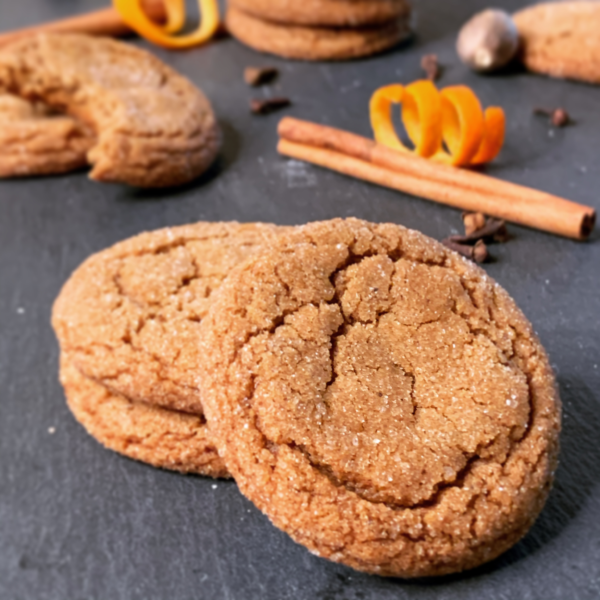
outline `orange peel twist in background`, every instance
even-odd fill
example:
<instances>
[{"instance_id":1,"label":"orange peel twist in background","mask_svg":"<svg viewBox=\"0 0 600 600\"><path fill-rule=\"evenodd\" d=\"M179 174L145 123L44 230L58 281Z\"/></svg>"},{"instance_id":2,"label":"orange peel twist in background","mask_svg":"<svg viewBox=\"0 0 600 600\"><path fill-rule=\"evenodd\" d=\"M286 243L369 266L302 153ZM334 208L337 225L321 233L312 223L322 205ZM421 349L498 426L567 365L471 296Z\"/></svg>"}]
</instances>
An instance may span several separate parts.
<instances>
[{"instance_id":1,"label":"orange peel twist in background","mask_svg":"<svg viewBox=\"0 0 600 600\"><path fill-rule=\"evenodd\" d=\"M142 8L141 0L113 0L113 5L120 15L124 22L141 36L150 41L165 48L178 49L186 48L203 44L212 38L218 30L220 19L218 4L216 0L198 0L201 18L198 28L191 33L177 36L173 34L181 30L185 23L186 15L185 0L163 0L167 17L166 25L160 25L151 20Z\"/></svg>"},{"instance_id":2,"label":"orange peel twist in background","mask_svg":"<svg viewBox=\"0 0 600 600\"><path fill-rule=\"evenodd\" d=\"M370 118L376 141L388 147L454 166L471 166L489 162L497 156L503 146L505 134L505 113L500 107L489 107L484 112L478 99L471 89L462 85L448 87L439 91L430 80L419 80L407 86L396 84L383 87L375 91L370 101ZM401 118L409 138L415 146L413 150L406 147L398 137L392 119L392 108L394 104L401 105Z\"/></svg>"}]
</instances>

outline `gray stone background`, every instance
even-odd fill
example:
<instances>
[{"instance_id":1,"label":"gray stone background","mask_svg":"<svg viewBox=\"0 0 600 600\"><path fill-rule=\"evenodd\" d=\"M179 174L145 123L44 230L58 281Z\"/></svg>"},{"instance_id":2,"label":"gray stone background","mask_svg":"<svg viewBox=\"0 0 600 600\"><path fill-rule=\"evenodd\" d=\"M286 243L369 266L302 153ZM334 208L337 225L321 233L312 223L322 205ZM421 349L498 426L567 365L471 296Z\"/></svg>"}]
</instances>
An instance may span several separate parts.
<instances>
[{"instance_id":1,"label":"gray stone background","mask_svg":"<svg viewBox=\"0 0 600 600\"><path fill-rule=\"evenodd\" d=\"M564 409L561 462L555 487L545 510L528 536L500 559L472 572L432 581L401 581L368 576L314 557L276 529L237 490L234 483L178 475L150 468L102 449L69 415L57 377L57 346L49 324L50 305L72 270L91 253L143 230L201 220L271 221L285 225L349 215L405 224L438 239L461 229L460 212L281 158L276 153L276 122L285 113L370 135L366 106L372 90L385 83L414 81L422 75L418 64L423 53L437 53L446 70L440 84L467 83L485 103L503 105L508 115L507 143L488 173L600 207L600 88L514 72L485 78L469 73L454 54L454 40L459 27L470 15L486 6L483 0L414 0L417 19L415 42L381 56L344 64L305 64L263 57L227 38L203 48L177 53L154 49L157 54L204 89L216 108L226 139L219 162L198 182L179 190L143 191L89 182L85 174L0 182L0 596L3 600L314 599L589 599L600 598L600 249L597 232L588 243L579 243L512 225L513 241L492 249L497 261L485 267L515 298L534 325L549 353L558 377ZM101 6L101 0L21 0L0 3L0 28L5 30ZM265 118L249 115L248 100L252 95L287 94L294 102L292 109ZM241 80L245 65L274 64L282 74L273 86L252 93ZM543 118L531 116L533 106L566 106L577 123L554 131ZM497 3L512 11L523 3L506 0Z\"/></svg>"}]
</instances>

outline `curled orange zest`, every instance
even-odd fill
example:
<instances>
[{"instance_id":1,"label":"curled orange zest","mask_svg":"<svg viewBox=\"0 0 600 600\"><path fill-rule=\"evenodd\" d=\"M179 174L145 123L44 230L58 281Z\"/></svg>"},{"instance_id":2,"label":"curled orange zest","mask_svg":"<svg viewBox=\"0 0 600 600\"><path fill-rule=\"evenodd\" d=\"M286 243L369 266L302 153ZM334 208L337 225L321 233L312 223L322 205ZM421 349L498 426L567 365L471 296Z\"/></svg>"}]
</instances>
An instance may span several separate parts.
<instances>
[{"instance_id":1,"label":"curled orange zest","mask_svg":"<svg viewBox=\"0 0 600 600\"><path fill-rule=\"evenodd\" d=\"M181 30L184 26L186 13L185 8L185 0L172 0L164 3L167 16L167 21L163 28L166 33L175 33Z\"/></svg>"},{"instance_id":2,"label":"curled orange zest","mask_svg":"<svg viewBox=\"0 0 600 600\"><path fill-rule=\"evenodd\" d=\"M488 107L484 113L485 121L485 128L482 142L478 152L471 161L471 164L477 165L492 161L499 153L504 143L505 136L506 120L504 111L498 107Z\"/></svg>"},{"instance_id":3,"label":"curled orange zest","mask_svg":"<svg viewBox=\"0 0 600 600\"><path fill-rule=\"evenodd\" d=\"M390 85L377 90L371 98L370 107L371 118L376 140L389 147L406 152L412 152L402 142L397 135L392 121L391 112L392 104L402 104L402 120L409 137L415 146L414 153L420 156L429 157L436 153L441 147L441 123L439 119L440 104L439 93L433 84L427 80L416 82L406 87L399 85Z\"/></svg>"},{"instance_id":4,"label":"curled orange zest","mask_svg":"<svg viewBox=\"0 0 600 600\"><path fill-rule=\"evenodd\" d=\"M446 88L439 92L431 81L422 80L405 87L401 85L392 85L381 88L374 93L370 102L370 115L376 141L392 148L456 166L476 165L491 161L497 156L504 142L505 122L504 110L497 107L492 107L483 112L479 100L467 86L454 86ZM397 136L392 120L392 104L402 104L402 120L408 136L414 145L414 150L409 150Z\"/></svg>"},{"instance_id":5,"label":"curled orange zest","mask_svg":"<svg viewBox=\"0 0 600 600\"><path fill-rule=\"evenodd\" d=\"M376 141L389 147L394 149L407 151L407 148L401 142L396 134L391 118L391 104L401 104L404 93L404 86L400 85L390 85L380 88L374 92L370 100L370 108L371 122Z\"/></svg>"},{"instance_id":6,"label":"curled orange zest","mask_svg":"<svg viewBox=\"0 0 600 600\"><path fill-rule=\"evenodd\" d=\"M171 35L183 27L185 20L185 0L164 0L167 17L167 22L165 26L158 25L148 18L141 5L141 0L113 0L113 4L125 23L140 35L150 41L166 48L186 48L205 43L216 33L220 21L218 4L216 0L198 0L201 17L200 26L192 33L178 36Z\"/></svg>"}]
</instances>

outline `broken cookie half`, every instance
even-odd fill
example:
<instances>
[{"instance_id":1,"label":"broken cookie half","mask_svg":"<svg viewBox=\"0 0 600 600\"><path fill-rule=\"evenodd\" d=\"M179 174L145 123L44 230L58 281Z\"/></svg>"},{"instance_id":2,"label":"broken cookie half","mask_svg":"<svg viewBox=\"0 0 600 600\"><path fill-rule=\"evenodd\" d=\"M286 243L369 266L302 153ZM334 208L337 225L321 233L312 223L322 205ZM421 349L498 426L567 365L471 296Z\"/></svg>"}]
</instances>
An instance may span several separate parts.
<instances>
[{"instance_id":1,"label":"broken cookie half","mask_svg":"<svg viewBox=\"0 0 600 600\"><path fill-rule=\"evenodd\" d=\"M200 176L215 159L220 143L220 132L210 103L198 88L148 52L114 40L71 34L39 34L16 42L0 50L0 88L31 102L41 102L54 111L69 116L63 122L87 131L86 162L92 166L90 178L100 181L119 182L141 187L164 187L184 184ZM63 138L53 132L56 120L44 119L36 126L58 145ZM56 172L34 168L37 163L32 162L28 174ZM16 122L17 131L26 129Z\"/></svg>"}]
</instances>

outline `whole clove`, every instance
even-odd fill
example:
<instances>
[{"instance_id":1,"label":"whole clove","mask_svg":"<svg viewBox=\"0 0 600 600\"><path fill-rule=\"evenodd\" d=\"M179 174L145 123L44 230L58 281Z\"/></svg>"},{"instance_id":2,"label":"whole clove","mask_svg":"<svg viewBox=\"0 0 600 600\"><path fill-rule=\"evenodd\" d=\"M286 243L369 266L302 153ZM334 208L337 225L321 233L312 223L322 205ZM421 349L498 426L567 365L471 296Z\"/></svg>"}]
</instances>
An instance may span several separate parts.
<instances>
[{"instance_id":1,"label":"whole clove","mask_svg":"<svg viewBox=\"0 0 600 600\"><path fill-rule=\"evenodd\" d=\"M425 71L426 75L429 80L434 82L438 80L441 76L442 72L442 68L439 64L437 55L433 54L424 55L421 59L421 68Z\"/></svg>"},{"instance_id":2,"label":"whole clove","mask_svg":"<svg viewBox=\"0 0 600 600\"><path fill-rule=\"evenodd\" d=\"M461 236L451 236L442 240L442 244L465 257L478 263L483 263L489 260L489 254L485 242L480 239L473 245L458 242L454 239Z\"/></svg>"},{"instance_id":3,"label":"whole clove","mask_svg":"<svg viewBox=\"0 0 600 600\"><path fill-rule=\"evenodd\" d=\"M477 263L482 263L487 262L489 258L489 254L485 242L481 239L474 244L473 249L473 260Z\"/></svg>"},{"instance_id":4,"label":"whole clove","mask_svg":"<svg viewBox=\"0 0 600 600\"><path fill-rule=\"evenodd\" d=\"M488 242L494 242L503 243L509 240L509 236L504 219L489 218L485 220L484 225L462 236L458 235L450 236L450 238L457 243L472 245L481 240ZM469 213L472 214L481 214L479 213ZM463 218L465 220L466 214Z\"/></svg>"},{"instance_id":5,"label":"whole clove","mask_svg":"<svg viewBox=\"0 0 600 600\"><path fill-rule=\"evenodd\" d=\"M267 84L274 80L278 74L278 69L269 66L265 67L253 67L249 66L244 71L244 80L249 86L256 87Z\"/></svg>"},{"instance_id":6,"label":"whole clove","mask_svg":"<svg viewBox=\"0 0 600 600\"><path fill-rule=\"evenodd\" d=\"M479 212L472 213L468 212L464 212L462 215L464 227L465 227L465 235L469 235L479 229L484 227L486 223L486 219L484 214Z\"/></svg>"},{"instance_id":7,"label":"whole clove","mask_svg":"<svg viewBox=\"0 0 600 600\"><path fill-rule=\"evenodd\" d=\"M542 115L550 117L550 122L553 126L558 127L563 127L567 125L572 122L570 117L566 110L562 108L558 108L553 110L538 107L534 109L534 114Z\"/></svg>"},{"instance_id":8,"label":"whole clove","mask_svg":"<svg viewBox=\"0 0 600 600\"><path fill-rule=\"evenodd\" d=\"M290 105L291 101L287 98L283 97L273 97L275 98L261 99L252 99L250 102L250 111L255 114L265 115Z\"/></svg>"}]
</instances>

